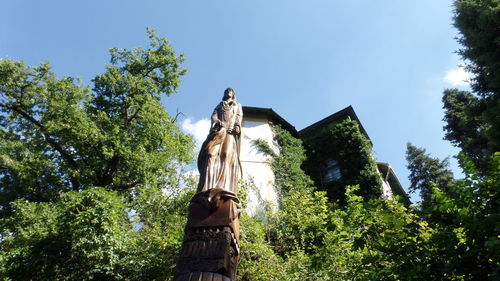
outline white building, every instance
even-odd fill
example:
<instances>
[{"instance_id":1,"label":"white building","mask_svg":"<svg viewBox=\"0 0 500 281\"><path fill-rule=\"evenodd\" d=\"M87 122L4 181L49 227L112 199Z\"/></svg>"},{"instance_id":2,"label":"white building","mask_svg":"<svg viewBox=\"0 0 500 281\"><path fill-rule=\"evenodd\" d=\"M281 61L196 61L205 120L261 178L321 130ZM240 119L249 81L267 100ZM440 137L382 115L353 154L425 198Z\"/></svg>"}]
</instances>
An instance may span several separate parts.
<instances>
[{"instance_id":1,"label":"white building","mask_svg":"<svg viewBox=\"0 0 500 281\"><path fill-rule=\"evenodd\" d=\"M350 106L327 117L307 127L299 132L290 124L273 110L269 108L260 108L243 106L243 113L242 134L240 148L240 159L243 172L243 181L247 183L251 183L248 192L247 212L253 215L263 212L266 208L277 209L278 195L274 187L274 176L269 162L270 160L269 156L261 152L254 146L253 141L258 139L266 141L272 149L276 147L273 141L273 133L270 124L276 124L280 125L296 137L304 136L309 131L324 127L330 126L341 120L348 119L357 121L359 125L361 132L369 139L367 134L356 115L352 107ZM389 163L378 162L377 165L382 181L382 193L384 198L390 199L397 195L403 196L409 204L408 196L404 190ZM341 176L336 163L332 163L329 168L328 163L324 163L332 173L326 173L326 177L330 176L334 179Z\"/></svg>"},{"instance_id":2,"label":"white building","mask_svg":"<svg viewBox=\"0 0 500 281\"><path fill-rule=\"evenodd\" d=\"M240 160L243 172L243 179L245 183L249 184L247 212L251 214L256 214L265 211L266 207L277 211L278 196L274 186L274 175L269 162L271 157L257 150L259 149L253 145L253 141L258 140L265 140L271 148L276 148L276 153L278 151L273 141L274 137L270 124L278 124L297 135L296 129L271 109L251 107L243 107L244 116L242 126L242 131L240 151Z\"/></svg>"}]
</instances>

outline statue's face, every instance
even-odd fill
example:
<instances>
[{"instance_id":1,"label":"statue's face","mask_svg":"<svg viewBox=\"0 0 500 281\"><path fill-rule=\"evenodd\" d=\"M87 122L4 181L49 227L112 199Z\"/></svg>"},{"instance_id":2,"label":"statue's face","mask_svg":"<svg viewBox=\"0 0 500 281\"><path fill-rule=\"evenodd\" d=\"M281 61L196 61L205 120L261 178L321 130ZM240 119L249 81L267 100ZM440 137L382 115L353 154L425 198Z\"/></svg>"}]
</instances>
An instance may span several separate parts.
<instances>
[{"instance_id":1,"label":"statue's face","mask_svg":"<svg viewBox=\"0 0 500 281\"><path fill-rule=\"evenodd\" d=\"M224 97L223 99L225 100L234 99L235 93L234 95L234 91L230 90L226 90L224 93Z\"/></svg>"}]
</instances>

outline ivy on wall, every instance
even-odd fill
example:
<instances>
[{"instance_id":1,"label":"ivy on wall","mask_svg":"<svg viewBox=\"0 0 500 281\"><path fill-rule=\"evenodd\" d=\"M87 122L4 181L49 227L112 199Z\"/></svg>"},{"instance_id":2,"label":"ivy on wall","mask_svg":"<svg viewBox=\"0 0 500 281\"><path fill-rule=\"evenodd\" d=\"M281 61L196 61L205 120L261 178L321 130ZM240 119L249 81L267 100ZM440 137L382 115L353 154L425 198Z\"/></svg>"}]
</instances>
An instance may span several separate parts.
<instances>
[{"instance_id":1,"label":"ivy on wall","mask_svg":"<svg viewBox=\"0 0 500 281\"><path fill-rule=\"evenodd\" d=\"M372 146L369 140L361 131L356 121L352 120L343 120L331 126L304 136L307 153L307 157L304 163L303 167L307 174L311 176L317 189L326 191L330 200L344 202L345 200L345 187L348 185L358 185L361 187L356 193L364 198L381 196L382 184L375 160L372 155ZM340 178L328 181L325 178L327 171L326 163L332 160L337 161L340 172Z\"/></svg>"},{"instance_id":2,"label":"ivy on wall","mask_svg":"<svg viewBox=\"0 0 500 281\"><path fill-rule=\"evenodd\" d=\"M277 125L272 125L271 127L274 134L274 145L278 147L279 152L277 154L268 142L262 139L253 140L253 145L261 152L272 157L270 163L275 179L275 187L280 196L278 197L286 196L291 188L306 188L311 189L313 185L313 181L311 179L301 168L302 163L306 160L306 156L302 141L299 139L292 136L288 131Z\"/></svg>"},{"instance_id":3,"label":"ivy on wall","mask_svg":"<svg viewBox=\"0 0 500 281\"><path fill-rule=\"evenodd\" d=\"M254 140L253 144L263 153L271 156L271 167L275 176L275 186L282 197L293 187L307 188L315 185L318 190L326 191L330 201L345 202L345 186L350 185L357 185L361 187L356 193L364 198L373 197L380 197L382 188L382 184L375 160L372 155L372 147L370 141L360 130L357 122L352 120L344 120L325 128L304 136L305 146L302 140L294 137L286 130L277 125L272 125L272 130L274 134L274 144L278 147L279 153L275 152L271 146L263 139ZM326 162L336 159L340 173L340 178L328 181L324 178L327 172Z\"/></svg>"}]
</instances>

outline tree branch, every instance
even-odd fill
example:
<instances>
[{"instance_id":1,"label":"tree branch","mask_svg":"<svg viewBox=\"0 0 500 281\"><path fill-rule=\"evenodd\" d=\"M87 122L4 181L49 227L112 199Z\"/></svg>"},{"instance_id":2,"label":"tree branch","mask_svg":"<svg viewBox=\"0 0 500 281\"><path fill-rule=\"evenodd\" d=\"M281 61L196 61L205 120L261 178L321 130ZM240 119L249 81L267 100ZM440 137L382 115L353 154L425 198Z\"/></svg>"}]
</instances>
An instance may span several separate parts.
<instances>
[{"instance_id":1,"label":"tree branch","mask_svg":"<svg viewBox=\"0 0 500 281\"><path fill-rule=\"evenodd\" d=\"M175 123L180 115L185 116L182 112L177 109L177 112L175 117L171 119L171 123Z\"/></svg>"},{"instance_id":2,"label":"tree branch","mask_svg":"<svg viewBox=\"0 0 500 281\"><path fill-rule=\"evenodd\" d=\"M53 139L54 138L47 133L46 127L33 117L29 114L22 108L18 105L14 105L10 106L5 104L0 104L0 106L10 109L14 111L39 128L44 137L48 144L54 148L58 152L59 152L62 157L67 163L70 167L76 170L79 170L79 166L78 164L69 153L64 150L62 146ZM72 184L73 190L78 191L80 187L80 184L77 178L71 175L69 175Z\"/></svg>"}]
</instances>

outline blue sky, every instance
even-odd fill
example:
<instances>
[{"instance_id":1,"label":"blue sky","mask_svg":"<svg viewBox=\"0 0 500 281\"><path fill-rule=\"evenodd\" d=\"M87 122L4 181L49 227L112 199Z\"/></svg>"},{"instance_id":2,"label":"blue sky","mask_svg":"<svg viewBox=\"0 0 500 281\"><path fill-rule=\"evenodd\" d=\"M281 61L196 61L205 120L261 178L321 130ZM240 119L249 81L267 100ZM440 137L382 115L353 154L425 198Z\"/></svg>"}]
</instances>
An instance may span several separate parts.
<instances>
[{"instance_id":1,"label":"blue sky","mask_svg":"<svg viewBox=\"0 0 500 281\"><path fill-rule=\"evenodd\" d=\"M152 27L162 36L168 37L176 51L186 55L185 67L189 69L177 94L162 100L170 112L182 111L186 117L182 122L190 131L201 127L197 122L208 117L227 86L235 89L242 105L272 108L297 128L301 129L339 110L352 105L373 142L377 160L391 163L404 186L408 187L406 164L404 157L407 141L426 148L433 156L442 158L456 154L457 150L443 140L441 96L443 89L451 87L468 88L462 81L466 75L457 67L462 63L456 52L460 47L456 41L457 31L452 25L452 0L389 1L378 0L328 1L256 0L252 1L224 0L200 1L25 1L2 1L2 16L0 20L0 57L23 60L31 66L48 60L58 75L81 77L86 84L109 63L108 49L115 46L130 48L147 45L146 27Z\"/></svg>"}]
</instances>

